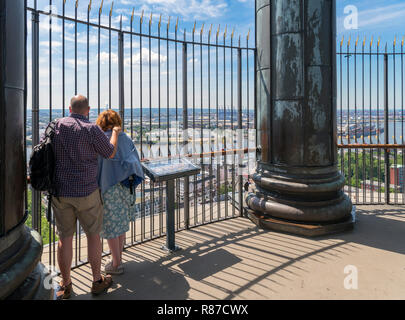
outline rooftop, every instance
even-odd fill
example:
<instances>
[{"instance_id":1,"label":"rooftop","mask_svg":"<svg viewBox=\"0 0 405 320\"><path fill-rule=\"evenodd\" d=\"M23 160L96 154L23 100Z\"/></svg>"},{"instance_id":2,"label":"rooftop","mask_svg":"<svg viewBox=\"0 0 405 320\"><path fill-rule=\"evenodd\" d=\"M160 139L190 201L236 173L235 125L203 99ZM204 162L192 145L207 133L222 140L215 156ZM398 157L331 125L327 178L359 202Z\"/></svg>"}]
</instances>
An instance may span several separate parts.
<instances>
[{"instance_id":1,"label":"rooftop","mask_svg":"<svg viewBox=\"0 0 405 320\"><path fill-rule=\"evenodd\" d=\"M94 298L90 294L91 272L89 264L72 270L72 279L74 286L73 299L173 299L177 300L192 299L405 299L405 248L403 244L403 237L405 229L405 212L401 206L357 206L357 222L353 232L311 239L285 234L261 230L248 219L239 217L189 229L176 233L176 243L183 249L170 256L159 248L165 243L165 236L127 249L123 255L125 274L113 277L114 282L107 294ZM358 289L347 290L344 286L346 266L355 266L358 272Z\"/></svg>"}]
</instances>

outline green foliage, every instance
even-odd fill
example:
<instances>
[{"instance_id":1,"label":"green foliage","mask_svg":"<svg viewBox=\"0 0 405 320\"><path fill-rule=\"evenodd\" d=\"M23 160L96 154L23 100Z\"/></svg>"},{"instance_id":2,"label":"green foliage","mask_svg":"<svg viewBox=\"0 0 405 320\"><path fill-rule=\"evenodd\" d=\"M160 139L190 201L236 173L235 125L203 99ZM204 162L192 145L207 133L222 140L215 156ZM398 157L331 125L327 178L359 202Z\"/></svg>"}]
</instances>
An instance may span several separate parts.
<instances>
[{"instance_id":1,"label":"green foliage","mask_svg":"<svg viewBox=\"0 0 405 320\"><path fill-rule=\"evenodd\" d=\"M230 192L232 192L232 187L229 183L227 187L225 184L221 184L223 185L220 185L218 194L221 195L226 194Z\"/></svg>"},{"instance_id":2,"label":"green foliage","mask_svg":"<svg viewBox=\"0 0 405 320\"><path fill-rule=\"evenodd\" d=\"M46 208L43 204L41 207L41 217L39 225L36 231L37 231L41 234L42 240L44 245L49 244L50 240L50 236L53 241L53 227L52 230L52 234L50 234L50 223L47 221L46 216ZM32 193L30 189L28 187L28 210L29 214L27 219L26 224L28 227L32 228ZM58 239L57 235L55 233L55 241L59 240Z\"/></svg>"},{"instance_id":3,"label":"green foliage","mask_svg":"<svg viewBox=\"0 0 405 320\"><path fill-rule=\"evenodd\" d=\"M345 150L342 164L342 157L341 153L338 154L338 166L340 171L344 167L345 184L360 188L364 180L377 181L384 183L385 179L385 170L384 151L378 152L379 151L363 150ZM398 155L395 162L395 157L391 154L389 158L390 166L395 163L399 164L403 163L402 155ZM383 188L380 188L380 192L383 192Z\"/></svg>"}]
</instances>

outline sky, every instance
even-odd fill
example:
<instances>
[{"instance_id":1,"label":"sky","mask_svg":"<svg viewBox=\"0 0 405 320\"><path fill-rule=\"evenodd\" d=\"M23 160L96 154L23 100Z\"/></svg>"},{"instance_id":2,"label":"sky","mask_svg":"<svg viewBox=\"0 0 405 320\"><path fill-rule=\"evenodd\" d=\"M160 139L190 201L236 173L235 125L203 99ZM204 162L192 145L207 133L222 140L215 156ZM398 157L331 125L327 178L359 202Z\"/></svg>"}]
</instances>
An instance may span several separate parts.
<instances>
[{"instance_id":1,"label":"sky","mask_svg":"<svg viewBox=\"0 0 405 320\"><path fill-rule=\"evenodd\" d=\"M370 50L375 53L379 42L379 52L384 52L386 46L388 52L393 52L395 43L395 53L400 52L405 37L405 0L361 0L357 1L343 0L337 0L337 40L338 44L337 51L340 51L339 45L343 43L342 49L343 53L347 51L347 45L350 40L350 51L354 51L357 41L357 52L362 52L363 43L366 54ZM357 108L358 112L362 113L363 105L366 111L370 109L382 111L384 104L384 56L378 56L353 56L344 55L341 63L339 55L337 61L338 83L337 101L338 109L341 105L344 110ZM402 57L402 66L400 56L394 56L390 55L388 61L388 82L389 98L388 105L389 109L399 111L404 107L404 98L403 94L405 90L403 80L405 72ZM345 23L352 12L350 6L355 6L358 13L357 29L346 28ZM347 71L347 63L350 59L350 69ZM363 73L364 75L364 95L363 90ZM339 90L341 85L344 90ZM353 67L357 62L357 68Z\"/></svg>"},{"instance_id":2,"label":"sky","mask_svg":"<svg viewBox=\"0 0 405 320\"><path fill-rule=\"evenodd\" d=\"M178 37L182 39L184 29L190 41L194 25L197 42L203 26L203 42L207 41L209 28L212 24L212 34L211 41L215 41L215 35L219 29L219 43L223 43L223 38L226 27L226 40L228 44L234 29L234 44L240 36L242 40L242 46L246 46L247 35L250 34L249 47L254 47L254 36L255 6L252 0L115 0L112 12L112 26L118 28L121 18L124 30L129 30L132 12L134 12L134 31L138 33L141 13L144 12L143 33L148 32L149 20L152 14L151 34L157 35L159 21L161 15L161 34L165 37L167 24L170 16L169 38L174 38L175 23L178 17ZM381 37L381 45L387 44L391 51L395 36L398 50L405 32L405 0L337 0L337 38L338 44L343 37L345 45L350 38L352 47L359 36L359 44L365 39L368 45L373 37L373 46L376 46L378 37ZM74 23L66 21L66 97L64 103L61 98L62 86L62 28L61 19L52 18L52 98L49 92L50 81L49 60L49 18L41 15L39 28L40 32L40 108L49 108L50 100L54 108L61 108L62 104L68 105L70 96L74 95ZM157 107L158 101L157 81L159 60L161 69L161 107L167 104L166 92L169 91L169 100L170 107L175 107L174 83L175 79L175 52L173 43L169 45L169 54L166 50L166 43L161 43L160 55L157 41L152 41L150 53L147 39L143 39L141 54L139 36L133 39L133 85L132 90L134 107L138 107L140 102L140 58L143 58L143 106L147 107L151 101L152 107ZM207 58L210 53L212 68L211 72L215 72L215 51L209 52L196 46L194 60L191 55L191 47L188 52L188 68L190 79L193 65L196 78L194 88L189 83L189 105L194 90L195 105L199 106L202 95L204 108L208 104L207 71L208 66ZM236 92L230 93L231 80L236 81L236 65L231 74L230 56L236 61L236 51L226 51L226 62L223 66L223 51L219 50L219 86L218 105L229 105L232 99L236 102ZM87 30L85 26L78 24L78 91L86 94L87 88ZM90 104L94 106L98 104L97 70L98 50L97 28L90 28ZM109 35L107 31L101 30L101 89L101 102L102 108L109 101L108 68L108 43ZM253 107L253 55L243 52L243 68L244 106ZM117 33L112 33L112 107L118 106ZM124 42L125 76L125 106L130 107L130 40L127 35ZM109 15L113 0L103 0L101 25L108 25ZM31 82L31 17L28 15L28 81ZM91 0L90 22L98 23L98 16L101 0ZM78 18L86 21L89 1L78 0ZM74 17L75 0L66 0L66 16ZM63 0L51 0L53 13L61 14ZM49 12L50 0L37 0L37 8ZM152 88L149 88L148 73L149 52L151 57ZM211 90L211 104L216 103L215 90ZM179 65L181 62L181 48L179 45L177 55ZM28 7L34 7L34 0L28 0ZM357 11L357 26L352 17ZM31 98L29 90L28 107L31 108ZM168 70L169 72L169 90L166 83ZM203 75L199 71L201 62L203 66ZM181 87L181 67L178 81ZM176 101L180 107L182 103L180 98ZM215 86L215 76L210 84ZM200 52L204 57L200 62ZM204 81L201 88L200 77ZM224 84L224 69L226 75Z\"/></svg>"},{"instance_id":3,"label":"sky","mask_svg":"<svg viewBox=\"0 0 405 320\"><path fill-rule=\"evenodd\" d=\"M351 36L353 40L358 37L361 39L367 38L367 42L370 43L372 35L376 39L381 36L381 44L387 43L391 45L393 44L395 37L397 37L397 43L400 43L405 35L405 0L337 0L337 35L339 41L344 35L346 40ZM349 16L345 11L346 6L355 6L358 11L358 29L345 29L344 20Z\"/></svg>"}]
</instances>

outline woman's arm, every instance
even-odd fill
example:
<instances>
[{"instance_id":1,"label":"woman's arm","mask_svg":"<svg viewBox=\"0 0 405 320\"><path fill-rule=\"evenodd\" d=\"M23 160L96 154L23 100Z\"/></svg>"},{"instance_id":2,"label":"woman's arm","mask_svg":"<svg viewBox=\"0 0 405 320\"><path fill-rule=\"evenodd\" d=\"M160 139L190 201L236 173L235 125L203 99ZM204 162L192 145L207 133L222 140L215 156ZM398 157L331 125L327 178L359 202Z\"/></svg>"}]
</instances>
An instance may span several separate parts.
<instances>
[{"instance_id":1,"label":"woman's arm","mask_svg":"<svg viewBox=\"0 0 405 320\"><path fill-rule=\"evenodd\" d=\"M114 150L111 156L110 155L110 159L114 158L116 154L118 145L118 137L123 128L119 127L114 127L112 131L112 135L110 141L110 143L114 146Z\"/></svg>"}]
</instances>

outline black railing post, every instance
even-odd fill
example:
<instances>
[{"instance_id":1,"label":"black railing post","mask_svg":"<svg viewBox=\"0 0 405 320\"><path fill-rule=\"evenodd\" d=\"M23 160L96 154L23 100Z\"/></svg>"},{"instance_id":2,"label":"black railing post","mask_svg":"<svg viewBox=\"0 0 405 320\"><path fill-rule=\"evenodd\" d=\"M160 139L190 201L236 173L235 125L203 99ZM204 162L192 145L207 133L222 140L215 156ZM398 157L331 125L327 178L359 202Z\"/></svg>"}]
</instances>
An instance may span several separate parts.
<instances>
[{"instance_id":1,"label":"black railing post","mask_svg":"<svg viewBox=\"0 0 405 320\"><path fill-rule=\"evenodd\" d=\"M384 114L385 126L384 130L385 144L389 144L389 127L388 94L388 56L387 51L384 55ZM385 203L388 204L390 203L390 162L389 149L385 148L384 150L385 170Z\"/></svg>"},{"instance_id":2,"label":"black railing post","mask_svg":"<svg viewBox=\"0 0 405 320\"><path fill-rule=\"evenodd\" d=\"M88 6L87 19L87 49L86 47L87 51L87 97L90 102L90 24L89 26L90 21L91 3L91 1Z\"/></svg>"},{"instance_id":3,"label":"black railing post","mask_svg":"<svg viewBox=\"0 0 405 320\"><path fill-rule=\"evenodd\" d=\"M63 1L62 4L62 117L65 117L65 72L66 74L65 67L65 1Z\"/></svg>"},{"instance_id":4,"label":"black railing post","mask_svg":"<svg viewBox=\"0 0 405 320\"><path fill-rule=\"evenodd\" d=\"M118 34L118 68L119 76L118 74L119 82L118 87L119 97L119 110L122 121L123 129L125 129L124 120L125 113L124 112L124 34L122 31L122 21L121 19L120 26L120 31Z\"/></svg>"},{"instance_id":5,"label":"black railing post","mask_svg":"<svg viewBox=\"0 0 405 320\"><path fill-rule=\"evenodd\" d=\"M238 116L238 128L239 132L238 137L238 148L241 150L243 147L243 141L244 137L242 123L242 52L241 48L238 48L237 53L238 51L237 70L237 94ZM244 153L242 152L238 152L238 173L239 177L238 192L239 212L240 216L243 216L243 179L242 168ZM240 46L240 39L239 41L239 46Z\"/></svg>"},{"instance_id":6,"label":"black railing post","mask_svg":"<svg viewBox=\"0 0 405 320\"><path fill-rule=\"evenodd\" d=\"M183 99L183 151L187 149L186 153L188 153L188 141L188 118L187 85L187 44L188 43L184 42L182 48L182 77L183 83L182 81ZM184 177L184 186L183 190L184 200L184 210L185 228L189 230L189 177ZM186 36L184 34L184 41Z\"/></svg>"},{"instance_id":7,"label":"black railing post","mask_svg":"<svg viewBox=\"0 0 405 320\"><path fill-rule=\"evenodd\" d=\"M32 13L32 81L32 119L31 117L32 125L32 148L39 143L39 14L36 10L36 1L35 3L35 9ZM32 189L32 228L35 230L40 230L40 206L41 196L40 192L36 191Z\"/></svg>"}]
</instances>

